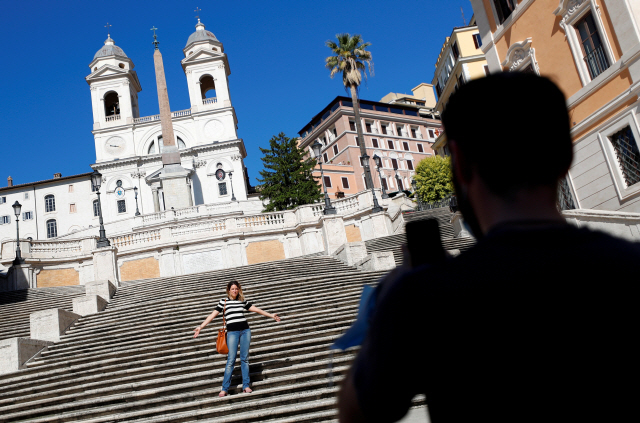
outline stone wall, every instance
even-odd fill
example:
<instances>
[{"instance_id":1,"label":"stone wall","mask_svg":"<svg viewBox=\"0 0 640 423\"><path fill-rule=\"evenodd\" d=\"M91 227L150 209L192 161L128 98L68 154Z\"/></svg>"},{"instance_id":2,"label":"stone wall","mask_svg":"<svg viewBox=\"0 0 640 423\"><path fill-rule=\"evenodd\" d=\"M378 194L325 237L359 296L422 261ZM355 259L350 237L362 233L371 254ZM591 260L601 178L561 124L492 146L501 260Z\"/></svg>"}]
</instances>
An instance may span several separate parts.
<instances>
[{"instance_id":1,"label":"stone wall","mask_svg":"<svg viewBox=\"0 0 640 423\"><path fill-rule=\"evenodd\" d=\"M125 261L120 268L120 280L125 281L160 277L160 269L158 260L153 257L149 257L141 259Z\"/></svg>"},{"instance_id":2,"label":"stone wall","mask_svg":"<svg viewBox=\"0 0 640 423\"><path fill-rule=\"evenodd\" d=\"M249 243L246 248L246 252L248 264L253 264L276 260L281 260L286 258L283 244L278 240L268 240L270 241L253 242Z\"/></svg>"},{"instance_id":3,"label":"stone wall","mask_svg":"<svg viewBox=\"0 0 640 423\"><path fill-rule=\"evenodd\" d=\"M37 288L75 285L79 285L80 280L79 277L79 272L73 268L66 268L62 269L49 269L40 271L37 276Z\"/></svg>"}]
</instances>

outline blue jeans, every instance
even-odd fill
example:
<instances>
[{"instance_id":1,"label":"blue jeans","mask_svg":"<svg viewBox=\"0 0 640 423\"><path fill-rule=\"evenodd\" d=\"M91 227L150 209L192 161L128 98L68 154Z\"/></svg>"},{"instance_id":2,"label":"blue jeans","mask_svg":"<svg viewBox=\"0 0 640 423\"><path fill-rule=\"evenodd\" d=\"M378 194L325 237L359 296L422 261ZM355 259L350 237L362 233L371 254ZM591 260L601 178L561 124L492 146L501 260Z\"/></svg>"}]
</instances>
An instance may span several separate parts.
<instances>
[{"instance_id":1,"label":"blue jeans","mask_svg":"<svg viewBox=\"0 0 640 423\"><path fill-rule=\"evenodd\" d=\"M231 331L227 332L227 344L229 349L222 387L222 391L228 392L235 363L238 347L240 347L240 355L241 367L243 390L249 387L250 379L248 358L251 335L251 329L246 329L241 331Z\"/></svg>"}]
</instances>

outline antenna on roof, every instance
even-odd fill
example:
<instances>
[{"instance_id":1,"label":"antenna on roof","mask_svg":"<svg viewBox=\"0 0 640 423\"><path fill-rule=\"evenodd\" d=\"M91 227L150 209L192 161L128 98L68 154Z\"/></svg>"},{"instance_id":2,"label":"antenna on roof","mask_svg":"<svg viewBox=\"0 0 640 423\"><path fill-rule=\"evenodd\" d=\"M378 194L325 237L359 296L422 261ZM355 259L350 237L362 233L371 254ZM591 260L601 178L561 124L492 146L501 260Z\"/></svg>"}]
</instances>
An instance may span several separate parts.
<instances>
[{"instance_id":1,"label":"antenna on roof","mask_svg":"<svg viewBox=\"0 0 640 423\"><path fill-rule=\"evenodd\" d=\"M464 12L462 6L460 6L460 8L462 16L463 22L463 26L466 26L466 21L464 16Z\"/></svg>"}]
</instances>

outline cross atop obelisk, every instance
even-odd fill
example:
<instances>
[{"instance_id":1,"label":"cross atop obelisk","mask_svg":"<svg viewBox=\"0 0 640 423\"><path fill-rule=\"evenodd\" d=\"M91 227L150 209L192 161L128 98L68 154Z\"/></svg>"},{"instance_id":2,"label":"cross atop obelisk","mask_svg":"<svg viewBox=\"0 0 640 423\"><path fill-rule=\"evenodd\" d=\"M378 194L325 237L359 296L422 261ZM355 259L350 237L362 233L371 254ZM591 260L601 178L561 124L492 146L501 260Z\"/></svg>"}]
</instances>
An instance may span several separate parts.
<instances>
[{"instance_id":1,"label":"cross atop obelisk","mask_svg":"<svg viewBox=\"0 0 640 423\"><path fill-rule=\"evenodd\" d=\"M157 40L156 27L151 28L154 32L154 42L155 47L154 58L154 66L155 70L157 87L160 115L163 145L164 145L162 157L163 165L176 164L180 164L180 156L176 146L173 128L167 88L162 56L158 47L159 41Z\"/></svg>"}]
</instances>

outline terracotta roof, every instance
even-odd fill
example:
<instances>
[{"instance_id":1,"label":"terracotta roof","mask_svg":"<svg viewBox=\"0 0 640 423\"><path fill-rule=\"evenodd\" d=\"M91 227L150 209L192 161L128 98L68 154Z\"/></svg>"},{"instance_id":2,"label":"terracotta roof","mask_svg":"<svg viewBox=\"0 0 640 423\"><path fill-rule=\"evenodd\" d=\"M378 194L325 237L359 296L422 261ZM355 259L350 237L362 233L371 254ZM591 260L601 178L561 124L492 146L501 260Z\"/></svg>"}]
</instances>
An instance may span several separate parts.
<instances>
[{"instance_id":1,"label":"terracotta roof","mask_svg":"<svg viewBox=\"0 0 640 423\"><path fill-rule=\"evenodd\" d=\"M9 191L13 189L20 188L28 186L32 186L65 180L86 177L90 178L90 175L94 172L89 172L87 173L67 176L65 177L55 178L33 182L4 187L0 187L0 192Z\"/></svg>"}]
</instances>

